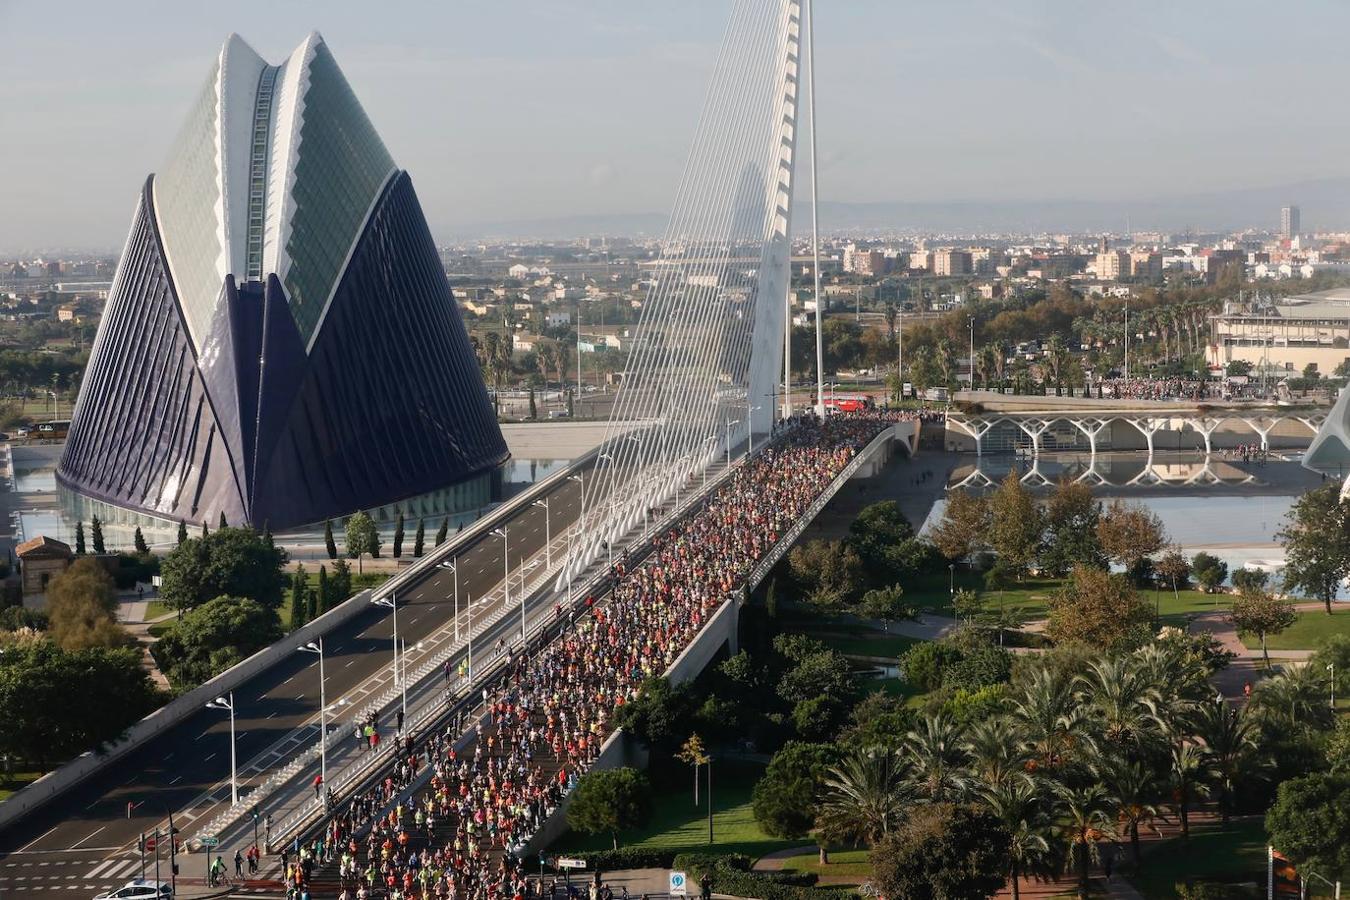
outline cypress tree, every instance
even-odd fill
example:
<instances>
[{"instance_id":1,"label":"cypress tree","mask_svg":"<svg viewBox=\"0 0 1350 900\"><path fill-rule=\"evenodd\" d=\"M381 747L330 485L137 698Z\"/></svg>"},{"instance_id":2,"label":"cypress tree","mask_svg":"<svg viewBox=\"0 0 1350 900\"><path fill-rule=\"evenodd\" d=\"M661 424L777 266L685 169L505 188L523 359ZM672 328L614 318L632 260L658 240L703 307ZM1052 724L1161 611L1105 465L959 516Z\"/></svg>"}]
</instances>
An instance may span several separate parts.
<instances>
[{"instance_id":1,"label":"cypress tree","mask_svg":"<svg viewBox=\"0 0 1350 900\"><path fill-rule=\"evenodd\" d=\"M414 541L413 554L415 558L421 558L424 552L425 534L425 526L424 519L419 518Z\"/></svg>"},{"instance_id":2,"label":"cypress tree","mask_svg":"<svg viewBox=\"0 0 1350 900\"><path fill-rule=\"evenodd\" d=\"M324 536L327 553L330 560L334 560L338 558L338 553L333 533L331 520L326 520Z\"/></svg>"},{"instance_id":3,"label":"cypress tree","mask_svg":"<svg viewBox=\"0 0 1350 900\"><path fill-rule=\"evenodd\" d=\"M335 562L331 588L334 599L334 605L343 602L351 596L352 584L349 564L344 559L339 559Z\"/></svg>"},{"instance_id":4,"label":"cypress tree","mask_svg":"<svg viewBox=\"0 0 1350 900\"><path fill-rule=\"evenodd\" d=\"M290 605L291 613L291 625L292 631L306 624L308 608L307 582L302 565L297 565L292 581Z\"/></svg>"},{"instance_id":5,"label":"cypress tree","mask_svg":"<svg viewBox=\"0 0 1350 900\"><path fill-rule=\"evenodd\" d=\"M91 524L91 534L93 550L95 554L104 554L106 551L102 529L102 524L98 516L93 516Z\"/></svg>"},{"instance_id":6,"label":"cypress tree","mask_svg":"<svg viewBox=\"0 0 1350 900\"><path fill-rule=\"evenodd\" d=\"M317 591L311 589L307 591L308 603L308 616L310 621L316 618L320 615L321 611L319 603L319 597Z\"/></svg>"},{"instance_id":7,"label":"cypress tree","mask_svg":"<svg viewBox=\"0 0 1350 900\"><path fill-rule=\"evenodd\" d=\"M449 515L443 519L435 537L435 546L439 547L444 543L447 538L448 533Z\"/></svg>"},{"instance_id":8,"label":"cypress tree","mask_svg":"<svg viewBox=\"0 0 1350 900\"><path fill-rule=\"evenodd\" d=\"M222 509L219 515L218 528L221 529L228 527L228 524L224 513Z\"/></svg>"},{"instance_id":9,"label":"cypress tree","mask_svg":"<svg viewBox=\"0 0 1350 900\"><path fill-rule=\"evenodd\" d=\"M326 566L321 564L318 573L318 591L320 599L321 608L325 611L333 608L336 604L332 595L332 587L329 581Z\"/></svg>"},{"instance_id":10,"label":"cypress tree","mask_svg":"<svg viewBox=\"0 0 1350 900\"><path fill-rule=\"evenodd\" d=\"M83 521L77 522L75 537L75 552L80 555L86 554L86 545Z\"/></svg>"},{"instance_id":11,"label":"cypress tree","mask_svg":"<svg viewBox=\"0 0 1350 900\"><path fill-rule=\"evenodd\" d=\"M266 521L264 524L263 538L264 542L269 549L275 549L274 539L269 525Z\"/></svg>"},{"instance_id":12,"label":"cypress tree","mask_svg":"<svg viewBox=\"0 0 1350 900\"><path fill-rule=\"evenodd\" d=\"M529 392L529 418L533 420L538 418L537 404L534 387L530 387Z\"/></svg>"},{"instance_id":13,"label":"cypress tree","mask_svg":"<svg viewBox=\"0 0 1350 900\"><path fill-rule=\"evenodd\" d=\"M188 532L184 521L180 520L177 533L177 544L181 545L188 540Z\"/></svg>"},{"instance_id":14,"label":"cypress tree","mask_svg":"<svg viewBox=\"0 0 1350 900\"><path fill-rule=\"evenodd\" d=\"M134 546L137 553L142 554L148 553L149 549L142 532L141 528L137 526L134 533Z\"/></svg>"},{"instance_id":15,"label":"cypress tree","mask_svg":"<svg viewBox=\"0 0 1350 900\"><path fill-rule=\"evenodd\" d=\"M206 521L204 520L202 523L201 539L205 540L209 535L209 529Z\"/></svg>"},{"instance_id":16,"label":"cypress tree","mask_svg":"<svg viewBox=\"0 0 1350 900\"><path fill-rule=\"evenodd\" d=\"M400 558L402 554L402 547L405 534L404 523L404 514L399 512L396 522L396 526L394 534L392 554L395 559Z\"/></svg>"}]
</instances>

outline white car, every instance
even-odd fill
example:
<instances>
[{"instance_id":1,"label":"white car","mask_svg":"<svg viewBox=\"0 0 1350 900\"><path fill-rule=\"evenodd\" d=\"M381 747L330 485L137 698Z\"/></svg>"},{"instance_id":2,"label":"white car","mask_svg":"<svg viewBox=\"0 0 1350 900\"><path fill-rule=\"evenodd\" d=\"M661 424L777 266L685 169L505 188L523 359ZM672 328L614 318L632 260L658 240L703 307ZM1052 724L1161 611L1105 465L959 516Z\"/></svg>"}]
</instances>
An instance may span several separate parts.
<instances>
[{"instance_id":1,"label":"white car","mask_svg":"<svg viewBox=\"0 0 1350 900\"><path fill-rule=\"evenodd\" d=\"M135 879L123 887L96 895L92 900L170 900L173 896L173 889L169 883L161 882L157 885L154 881L145 879Z\"/></svg>"}]
</instances>

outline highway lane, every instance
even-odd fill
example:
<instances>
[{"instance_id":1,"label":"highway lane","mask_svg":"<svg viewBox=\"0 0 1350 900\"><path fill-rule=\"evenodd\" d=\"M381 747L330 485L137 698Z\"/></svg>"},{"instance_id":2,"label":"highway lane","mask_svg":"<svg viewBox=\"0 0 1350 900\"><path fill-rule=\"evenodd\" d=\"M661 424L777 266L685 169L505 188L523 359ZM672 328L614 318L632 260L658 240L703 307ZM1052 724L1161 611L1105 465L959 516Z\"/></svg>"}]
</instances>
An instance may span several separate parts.
<instances>
[{"instance_id":1,"label":"highway lane","mask_svg":"<svg viewBox=\"0 0 1350 900\"><path fill-rule=\"evenodd\" d=\"M24 871L43 872L57 891L93 883L84 877L98 869L119 873L121 866L96 866L112 858L127 859L141 833L153 830L172 808L181 828L214 816L215 807L203 804L181 818L178 814L210 790L217 804L229 799L229 714L203 709L159 738L0 833L0 898L22 884L24 896L38 896L43 883L13 881ZM318 659L298 652L235 691L238 758L240 767L312 719L305 743L316 738L319 692ZM392 659L392 617L387 609L374 607L325 637L327 692L330 706L372 676L389 677ZM410 645L442 628L453 616L453 574L438 567L399 594L399 632ZM490 591L502 578L502 540L488 533L458 553L461 603ZM545 509L527 505L512 518L509 527L513 581L518 561L542 549L545 535ZM575 519L580 497L579 485L564 479L549 491L549 517L555 537ZM380 720L387 737L395 721L391 709ZM334 719L349 725L353 712L343 709Z\"/></svg>"}]
</instances>

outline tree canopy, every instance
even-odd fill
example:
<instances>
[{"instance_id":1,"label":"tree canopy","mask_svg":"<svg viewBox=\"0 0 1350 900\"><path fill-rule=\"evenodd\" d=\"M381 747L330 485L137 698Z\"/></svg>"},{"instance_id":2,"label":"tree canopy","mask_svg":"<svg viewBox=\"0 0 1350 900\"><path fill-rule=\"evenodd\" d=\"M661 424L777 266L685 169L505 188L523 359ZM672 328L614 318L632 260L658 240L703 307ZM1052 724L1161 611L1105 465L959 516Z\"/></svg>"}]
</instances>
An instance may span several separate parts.
<instances>
[{"instance_id":1,"label":"tree canopy","mask_svg":"<svg viewBox=\"0 0 1350 900\"><path fill-rule=\"evenodd\" d=\"M919 900L983 900L994 895L1005 883L1005 874L1010 868L1010 835L1000 821L988 811L949 803L913 807L907 819L875 846L871 856L875 884L883 896Z\"/></svg>"},{"instance_id":2,"label":"tree canopy","mask_svg":"<svg viewBox=\"0 0 1350 900\"><path fill-rule=\"evenodd\" d=\"M571 797L567 812L568 826L584 833L593 834L610 833L614 849L618 849L618 832L641 826L650 818L652 805L651 789L646 775L632 768L621 768L606 770L594 770L584 774Z\"/></svg>"},{"instance_id":3,"label":"tree canopy","mask_svg":"<svg viewBox=\"0 0 1350 900\"><path fill-rule=\"evenodd\" d=\"M176 688L185 689L201 684L279 639L281 631L275 612L252 599L220 596L194 609L171 623L152 650L162 670Z\"/></svg>"},{"instance_id":4,"label":"tree canopy","mask_svg":"<svg viewBox=\"0 0 1350 900\"><path fill-rule=\"evenodd\" d=\"M41 766L88 751L119 737L126 728L158 706L162 698L141 664L141 654L136 649L95 647L71 651L64 650L47 641L39 641L8 648L0 657L0 722L0 753L11 754Z\"/></svg>"},{"instance_id":5,"label":"tree canopy","mask_svg":"<svg viewBox=\"0 0 1350 900\"><path fill-rule=\"evenodd\" d=\"M117 599L113 580L99 561L89 557L81 557L48 584L46 595L50 638L65 650L78 650L93 647L118 647L131 643L132 639L116 620Z\"/></svg>"},{"instance_id":6,"label":"tree canopy","mask_svg":"<svg viewBox=\"0 0 1350 900\"><path fill-rule=\"evenodd\" d=\"M177 609L192 609L215 598L223 596L250 598L272 611L280 607L286 580L283 570L288 558L285 550L271 545L252 529L225 527L197 538L190 538L171 551L161 564L162 585L159 593L164 602Z\"/></svg>"}]
</instances>

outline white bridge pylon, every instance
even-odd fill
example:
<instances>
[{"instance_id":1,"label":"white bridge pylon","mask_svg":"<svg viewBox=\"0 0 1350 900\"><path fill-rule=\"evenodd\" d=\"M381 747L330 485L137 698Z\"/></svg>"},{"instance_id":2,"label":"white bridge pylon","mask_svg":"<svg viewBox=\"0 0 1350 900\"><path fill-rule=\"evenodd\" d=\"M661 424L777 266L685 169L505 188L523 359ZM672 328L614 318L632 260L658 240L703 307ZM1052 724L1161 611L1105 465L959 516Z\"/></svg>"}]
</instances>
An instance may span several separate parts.
<instances>
[{"instance_id":1,"label":"white bridge pylon","mask_svg":"<svg viewBox=\"0 0 1350 900\"><path fill-rule=\"evenodd\" d=\"M597 464L583 481L583 506L575 549L556 585L561 591L569 575L579 574L646 516L647 510L697 491L697 480L709 467L770 435L784 362L791 252L792 201L798 133L799 76L802 63L803 0L736 0L645 300Z\"/></svg>"}]
</instances>

